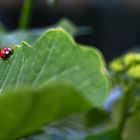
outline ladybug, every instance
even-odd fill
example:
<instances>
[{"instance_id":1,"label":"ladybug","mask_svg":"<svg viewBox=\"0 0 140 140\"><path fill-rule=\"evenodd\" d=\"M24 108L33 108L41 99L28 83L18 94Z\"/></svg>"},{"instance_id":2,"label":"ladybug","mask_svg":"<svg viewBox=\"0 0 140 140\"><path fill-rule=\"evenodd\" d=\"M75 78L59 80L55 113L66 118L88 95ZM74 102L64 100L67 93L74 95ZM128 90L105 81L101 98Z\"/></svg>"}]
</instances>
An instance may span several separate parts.
<instances>
[{"instance_id":1,"label":"ladybug","mask_svg":"<svg viewBox=\"0 0 140 140\"><path fill-rule=\"evenodd\" d=\"M14 52L15 51L11 48L2 48L0 51L0 58L4 60L7 60Z\"/></svg>"}]
</instances>

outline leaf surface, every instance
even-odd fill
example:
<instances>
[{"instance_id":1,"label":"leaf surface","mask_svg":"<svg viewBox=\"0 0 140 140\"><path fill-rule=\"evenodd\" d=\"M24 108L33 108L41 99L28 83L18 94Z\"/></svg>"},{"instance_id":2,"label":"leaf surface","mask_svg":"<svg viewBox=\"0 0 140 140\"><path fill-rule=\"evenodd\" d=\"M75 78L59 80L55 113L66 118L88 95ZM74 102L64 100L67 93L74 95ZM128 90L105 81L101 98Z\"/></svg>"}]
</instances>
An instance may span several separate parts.
<instances>
[{"instance_id":1,"label":"leaf surface","mask_svg":"<svg viewBox=\"0 0 140 140\"><path fill-rule=\"evenodd\" d=\"M56 83L58 84L51 84L42 89L36 90L29 90L29 88L24 89L10 92L8 91L1 95L0 100L0 132L0 139L3 140L14 140L23 136L25 136L33 132L42 126L63 118L74 113L86 110L92 107L90 103L80 92L76 90L72 87L66 84L60 84Z\"/></svg>"},{"instance_id":2,"label":"leaf surface","mask_svg":"<svg viewBox=\"0 0 140 140\"><path fill-rule=\"evenodd\" d=\"M103 63L100 58L98 54L94 49L82 47L74 42L71 36L61 28L52 29L44 33L31 47L28 43L24 42L16 47L15 47L14 51L14 55L7 61L0 60L0 78L1 76L0 85L0 130L0 140L7 140L10 136L10 140L14 140L18 138L27 134L31 133L41 127L42 125L50 123L77 112L84 111L93 107L101 106L106 98L108 94L108 84L104 69ZM52 83L66 83L62 86L57 85L49 87ZM24 91L24 87L30 87L25 89Z\"/></svg>"},{"instance_id":3,"label":"leaf surface","mask_svg":"<svg viewBox=\"0 0 140 140\"><path fill-rule=\"evenodd\" d=\"M114 129L110 129L112 128L105 130L99 133L97 133L90 135L86 138L84 139L87 140L118 140L117 137L117 131L113 128Z\"/></svg>"},{"instance_id":4,"label":"leaf surface","mask_svg":"<svg viewBox=\"0 0 140 140\"><path fill-rule=\"evenodd\" d=\"M79 47L67 33L63 29L59 28L57 29L52 29L42 35L31 48L27 43L22 43L20 47L16 48L13 57L8 61L1 61L0 64L1 69L0 70L0 75L1 79L0 83L1 93L4 89L11 88L21 88L23 85L30 86L33 88L39 88L44 86L52 82L58 82L62 81L74 86L79 90L96 106L102 105L108 93L108 85L103 66L101 61L99 57L95 51L89 48Z\"/></svg>"}]
</instances>

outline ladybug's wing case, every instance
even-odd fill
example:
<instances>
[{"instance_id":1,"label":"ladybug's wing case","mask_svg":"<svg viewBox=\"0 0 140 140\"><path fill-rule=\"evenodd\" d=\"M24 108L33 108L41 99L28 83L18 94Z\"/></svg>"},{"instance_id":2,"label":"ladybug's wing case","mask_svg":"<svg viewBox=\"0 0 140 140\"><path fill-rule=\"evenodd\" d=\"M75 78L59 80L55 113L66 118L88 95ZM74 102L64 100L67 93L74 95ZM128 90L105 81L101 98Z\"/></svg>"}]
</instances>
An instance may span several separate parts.
<instances>
[{"instance_id":1,"label":"ladybug's wing case","mask_svg":"<svg viewBox=\"0 0 140 140\"><path fill-rule=\"evenodd\" d=\"M4 59L5 57L5 52L4 51L0 51L0 58Z\"/></svg>"},{"instance_id":2,"label":"ladybug's wing case","mask_svg":"<svg viewBox=\"0 0 140 140\"><path fill-rule=\"evenodd\" d=\"M0 58L4 59L2 60L7 60L14 52L15 51L11 48L2 48L4 49L0 50Z\"/></svg>"}]
</instances>

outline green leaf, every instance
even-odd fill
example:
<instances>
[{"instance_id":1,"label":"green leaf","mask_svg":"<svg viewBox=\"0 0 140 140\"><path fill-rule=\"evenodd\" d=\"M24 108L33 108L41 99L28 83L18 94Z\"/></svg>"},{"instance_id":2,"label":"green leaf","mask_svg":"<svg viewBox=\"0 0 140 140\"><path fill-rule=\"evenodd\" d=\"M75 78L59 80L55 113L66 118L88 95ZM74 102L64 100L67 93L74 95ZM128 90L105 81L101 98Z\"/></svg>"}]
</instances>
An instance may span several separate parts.
<instances>
[{"instance_id":1,"label":"green leaf","mask_svg":"<svg viewBox=\"0 0 140 140\"><path fill-rule=\"evenodd\" d=\"M57 28L59 29L52 29L45 33L37 40L35 44L31 47L26 43L24 43L15 49L15 52L12 58L8 61L0 61L0 75L1 79L0 83L1 93L4 89L11 88L11 87L16 89L20 88L24 85L30 86L33 88L39 88L44 86L52 82L56 82L63 81L67 83L72 85L78 89L96 106L101 106L106 98L108 94L108 84L102 64L99 57L94 50L89 48L79 47L67 33L63 29Z\"/></svg>"},{"instance_id":2,"label":"green leaf","mask_svg":"<svg viewBox=\"0 0 140 140\"><path fill-rule=\"evenodd\" d=\"M77 28L76 27L69 19L65 18L61 19L56 25L57 28L57 26L62 28L67 31L70 35L75 36L77 32Z\"/></svg>"},{"instance_id":3,"label":"green leaf","mask_svg":"<svg viewBox=\"0 0 140 140\"><path fill-rule=\"evenodd\" d=\"M77 90L76 90L72 87L66 84L61 84L55 83L57 84L51 84L42 89L34 90L27 88L21 89L23 90L12 91L12 90L4 92L0 97L0 131L0 139L3 140L14 140L21 137L21 136L25 136L33 132L39 128L40 126L48 124L55 121L63 118L74 113L89 109L92 106L90 102Z\"/></svg>"},{"instance_id":4,"label":"green leaf","mask_svg":"<svg viewBox=\"0 0 140 140\"><path fill-rule=\"evenodd\" d=\"M106 65L105 60L103 55L100 51L100 50L95 47L81 44L78 44L82 47L84 47L92 49L94 52L95 54L96 52L96 54L100 60L101 64L104 69L106 68ZM106 71L106 70L105 69L105 71Z\"/></svg>"},{"instance_id":5,"label":"green leaf","mask_svg":"<svg viewBox=\"0 0 140 140\"><path fill-rule=\"evenodd\" d=\"M94 134L89 136L86 138L84 139L87 140L118 140L117 137L117 131L114 129L107 129L107 130L97 133Z\"/></svg>"},{"instance_id":6,"label":"green leaf","mask_svg":"<svg viewBox=\"0 0 140 140\"><path fill-rule=\"evenodd\" d=\"M16 47L15 47L13 56L9 60L5 61L1 60L0 63L0 93L1 91L0 100L0 140L6 140L10 138L10 140L14 140L18 138L32 133L39 129L42 125L51 123L55 121L75 113L84 111L92 107L101 106L104 102L108 93L108 84L102 61L99 56L94 49L86 48L76 44L69 34L60 28L57 29L52 29L44 33L31 47L28 43L24 42ZM59 85L51 86L49 85L55 82L56 83L65 83L65 85ZM25 89L22 87L28 87Z\"/></svg>"},{"instance_id":7,"label":"green leaf","mask_svg":"<svg viewBox=\"0 0 140 140\"><path fill-rule=\"evenodd\" d=\"M109 120L109 114L103 110L98 108L94 108L88 111L86 116L85 123L88 127L94 127L100 125L101 125Z\"/></svg>"}]
</instances>

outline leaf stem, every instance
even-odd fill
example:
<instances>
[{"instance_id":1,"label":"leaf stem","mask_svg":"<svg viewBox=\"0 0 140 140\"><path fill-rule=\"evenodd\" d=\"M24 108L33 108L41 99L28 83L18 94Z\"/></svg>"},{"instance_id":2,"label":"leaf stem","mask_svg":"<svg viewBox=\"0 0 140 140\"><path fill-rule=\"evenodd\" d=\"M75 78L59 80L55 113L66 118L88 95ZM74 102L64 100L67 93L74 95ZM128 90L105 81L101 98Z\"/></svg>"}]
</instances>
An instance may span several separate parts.
<instances>
[{"instance_id":1,"label":"leaf stem","mask_svg":"<svg viewBox=\"0 0 140 140\"><path fill-rule=\"evenodd\" d=\"M130 100L134 100L133 99L132 95L134 90L136 86L136 81L132 81L127 87L127 88L124 89L124 94L122 104L121 118L118 128L118 140L121 140L121 138L124 128L125 125L128 117L129 117L129 106ZM134 94L133 96L135 96Z\"/></svg>"},{"instance_id":2,"label":"leaf stem","mask_svg":"<svg viewBox=\"0 0 140 140\"><path fill-rule=\"evenodd\" d=\"M23 29L24 30L28 28L29 27L30 19L32 11L33 5L33 0L24 0L24 1L21 13L19 21L19 26L18 24L19 28L19 29Z\"/></svg>"}]
</instances>

